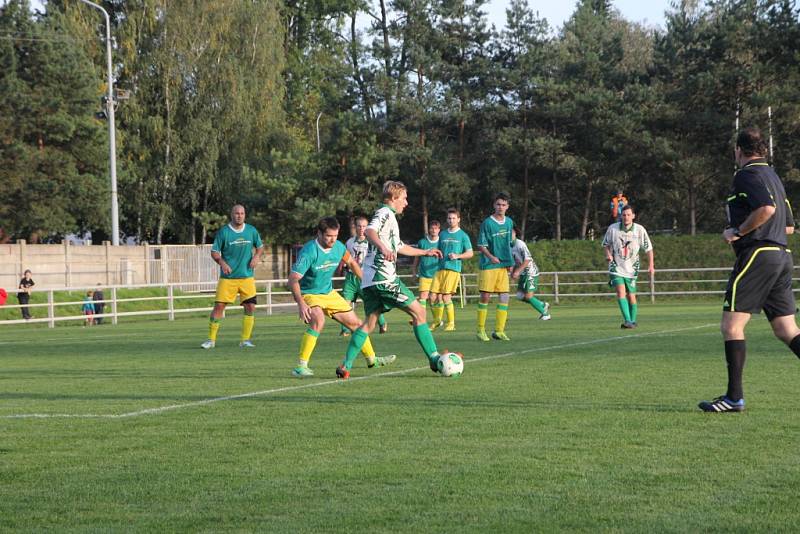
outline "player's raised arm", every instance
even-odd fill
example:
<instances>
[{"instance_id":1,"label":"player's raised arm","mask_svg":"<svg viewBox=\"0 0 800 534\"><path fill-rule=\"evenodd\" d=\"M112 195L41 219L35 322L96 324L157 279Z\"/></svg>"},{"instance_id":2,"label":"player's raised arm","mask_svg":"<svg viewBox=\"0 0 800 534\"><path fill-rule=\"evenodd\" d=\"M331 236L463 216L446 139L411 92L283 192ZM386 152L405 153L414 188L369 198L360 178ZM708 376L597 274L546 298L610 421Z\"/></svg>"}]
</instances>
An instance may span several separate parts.
<instances>
[{"instance_id":1,"label":"player's raised arm","mask_svg":"<svg viewBox=\"0 0 800 534\"><path fill-rule=\"evenodd\" d=\"M434 256L438 258L443 258L442 252L439 248L425 250L415 247L408 245L403 245L397 252L406 256Z\"/></svg>"}]
</instances>

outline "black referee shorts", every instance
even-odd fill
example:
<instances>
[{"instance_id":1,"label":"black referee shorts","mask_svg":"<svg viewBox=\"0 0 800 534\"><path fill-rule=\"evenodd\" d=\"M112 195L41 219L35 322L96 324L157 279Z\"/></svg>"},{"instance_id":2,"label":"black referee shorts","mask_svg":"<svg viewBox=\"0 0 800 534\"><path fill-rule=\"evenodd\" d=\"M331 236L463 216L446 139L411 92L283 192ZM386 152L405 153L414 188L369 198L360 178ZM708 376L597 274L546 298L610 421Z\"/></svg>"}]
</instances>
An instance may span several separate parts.
<instances>
[{"instance_id":1,"label":"black referee shorts","mask_svg":"<svg viewBox=\"0 0 800 534\"><path fill-rule=\"evenodd\" d=\"M778 245L765 245L739 251L733 271L730 276L726 290L723 311L757 314L763 309L768 320L783 316L794 315L796 311L795 299L792 290L792 275L793 263L790 251Z\"/></svg>"}]
</instances>

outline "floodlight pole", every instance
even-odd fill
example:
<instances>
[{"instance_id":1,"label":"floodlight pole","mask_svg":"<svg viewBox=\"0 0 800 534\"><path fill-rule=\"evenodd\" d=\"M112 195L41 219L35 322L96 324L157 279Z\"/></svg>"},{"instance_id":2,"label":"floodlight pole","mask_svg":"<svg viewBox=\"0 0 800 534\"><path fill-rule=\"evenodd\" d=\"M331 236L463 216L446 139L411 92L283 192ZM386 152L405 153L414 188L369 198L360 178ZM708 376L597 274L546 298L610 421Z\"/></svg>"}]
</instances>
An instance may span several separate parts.
<instances>
[{"instance_id":1,"label":"floodlight pole","mask_svg":"<svg viewBox=\"0 0 800 534\"><path fill-rule=\"evenodd\" d=\"M107 86L106 109L108 123L109 139L109 162L111 186L111 203L112 243L115 247L119 245L119 211L117 189L116 156L115 129L114 100L114 95L112 71L111 37L110 30L110 18L108 13L104 8L97 4L87 0L80 0L81 2L101 11L105 17L106 29Z\"/></svg>"}]
</instances>

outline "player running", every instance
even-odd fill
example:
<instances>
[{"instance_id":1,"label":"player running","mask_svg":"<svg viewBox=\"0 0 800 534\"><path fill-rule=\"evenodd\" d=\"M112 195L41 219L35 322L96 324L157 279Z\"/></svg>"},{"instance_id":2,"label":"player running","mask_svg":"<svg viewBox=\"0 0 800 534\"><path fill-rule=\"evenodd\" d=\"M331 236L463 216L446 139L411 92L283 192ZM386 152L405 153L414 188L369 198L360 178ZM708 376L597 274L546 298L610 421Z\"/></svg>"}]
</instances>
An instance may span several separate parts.
<instances>
[{"instance_id":1,"label":"player running","mask_svg":"<svg viewBox=\"0 0 800 534\"><path fill-rule=\"evenodd\" d=\"M518 280L517 287L517 298L523 302L529 303L540 315L539 319L546 321L551 319L549 312L550 304L539 300L534 296L538 289L539 267L533 259L527 245L523 240L517 238L521 234L515 226L512 231L513 242L512 247L512 254L515 264L511 274L512 279Z\"/></svg>"},{"instance_id":2,"label":"player running","mask_svg":"<svg viewBox=\"0 0 800 534\"><path fill-rule=\"evenodd\" d=\"M439 355L437 347L426 321L425 310L397 275L396 268L397 253L408 256L435 256L441 259L441 252L437 249L423 250L407 245L401 241L396 215L402 213L407 204L407 190L404 184L398 181L387 181L383 188L383 204L375 213L366 230L366 235L370 245L363 269L362 286L366 318L362 324L353 332L342 364L336 368L336 376L343 379L349 378L352 365L358 353L377 323L379 315L394 308L399 308L411 316L414 324L413 329L418 342L425 353L432 371L436 372Z\"/></svg>"},{"instance_id":3,"label":"player running","mask_svg":"<svg viewBox=\"0 0 800 534\"><path fill-rule=\"evenodd\" d=\"M218 331L227 305L234 303L238 293L244 313L239 346L243 348L255 347L251 339L254 322L254 314L256 303L256 290L254 276L254 268L258 263L264 247L258 231L252 226L245 223L245 207L237 204L231 209L231 222L217 232L211 252L211 257L220 267L220 278L217 286L214 307L210 316L208 339L200 346L205 349L213 349L215 345Z\"/></svg>"},{"instance_id":4,"label":"player running","mask_svg":"<svg viewBox=\"0 0 800 534\"><path fill-rule=\"evenodd\" d=\"M297 305L300 318L309 326L303 336L297 366L291 371L294 377L301 378L313 376L313 371L307 366L324 325L326 315L352 330L359 326L360 322L349 302L333 289L332 281L333 275L340 262L345 262L352 273L359 279L362 275L361 267L355 259L337 239L340 225L335 217L325 217L319 221L317 237L304 245L291 269L288 286ZM376 357L370 339L366 336L359 349L365 356L369 367L388 365L396 359L394 355L383 357Z\"/></svg>"}]
</instances>

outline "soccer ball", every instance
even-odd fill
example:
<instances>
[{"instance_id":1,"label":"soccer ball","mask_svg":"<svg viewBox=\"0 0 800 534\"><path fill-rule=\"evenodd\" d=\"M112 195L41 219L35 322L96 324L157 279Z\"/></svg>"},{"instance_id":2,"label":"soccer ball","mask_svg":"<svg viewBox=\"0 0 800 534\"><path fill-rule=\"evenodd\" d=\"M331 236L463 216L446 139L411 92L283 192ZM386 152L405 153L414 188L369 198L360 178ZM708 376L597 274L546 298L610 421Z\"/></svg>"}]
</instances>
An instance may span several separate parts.
<instances>
[{"instance_id":1,"label":"soccer ball","mask_svg":"<svg viewBox=\"0 0 800 534\"><path fill-rule=\"evenodd\" d=\"M464 365L463 358L461 353L449 352L440 355L437 365L438 370L443 377L448 377L457 378L463 373Z\"/></svg>"}]
</instances>

